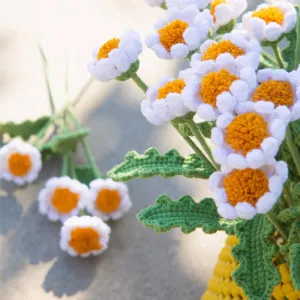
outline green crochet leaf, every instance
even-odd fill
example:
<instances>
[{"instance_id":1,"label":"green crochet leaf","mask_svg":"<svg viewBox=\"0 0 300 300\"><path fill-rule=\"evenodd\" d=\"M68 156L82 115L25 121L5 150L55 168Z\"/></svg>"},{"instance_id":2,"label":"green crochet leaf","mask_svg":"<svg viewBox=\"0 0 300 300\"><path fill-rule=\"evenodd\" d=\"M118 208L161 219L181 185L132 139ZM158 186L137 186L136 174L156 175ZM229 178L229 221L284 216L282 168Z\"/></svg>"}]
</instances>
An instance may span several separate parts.
<instances>
[{"instance_id":1,"label":"green crochet leaf","mask_svg":"<svg viewBox=\"0 0 300 300\"><path fill-rule=\"evenodd\" d=\"M237 21L233 20L228 23L222 26L218 29L216 33L219 34L221 34L222 35L232 31L235 26L236 22Z\"/></svg>"},{"instance_id":2,"label":"green crochet leaf","mask_svg":"<svg viewBox=\"0 0 300 300\"><path fill-rule=\"evenodd\" d=\"M77 178L80 182L87 185L87 187L90 183L92 181L97 178L94 173L92 167L91 169L90 165L80 165L76 166L75 170Z\"/></svg>"},{"instance_id":3,"label":"green crochet leaf","mask_svg":"<svg viewBox=\"0 0 300 300\"><path fill-rule=\"evenodd\" d=\"M274 287L281 282L281 277L279 272L273 263L272 259L274 258L278 250L277 246L273 244L270 238L274 233L274 227L264 215L257 215L254 219L238 224L235 229L236 234L240 243L232 248L232 254L239 264L239 267L234 271L232 275L234 282L242 288L249 299L254 300L270 300Z\"/></svg>"},{"instance_id":4,"label":"green crochet leaf","mask_svg":"<svg viewBox=\"0 0 300 300\"><path fill-rule=\"evenodd\" d=\"M294 221L296 219L300 217L300 208L298 205L297 207L289 208L286 209L280 212L278 216L277 216L280 222L285 223L290 223Z\"/></svg>"},{"instance_id":5,"label":"green crochet leaf","mask_svg":"<svg viewBox=\"0 0 300 300\"><path fill-rule=\"evenodd\" d=\"M294 30L286 34L285 35L286 40L287 38L288 46L282 50L282 56L284 60L287 64L286 70L288 71L292 71L294 69L295 57L295 51L297 43L297 32L296 30L297 26L295 26ZM297 13L298 15L299 13L299 8L296 7Z\"/></svg>"},{"instance_id":6,"label":"green crochet leaf","mask_svg":"<svg viewBox=\"0 0 300 300\"><path fill-rule=\"evenodd\" d=\"M211 138L211 133L212 129L216 126L216 123L214 122L205 121L205 122L198 123L196 124L198 128L199 128L202 134L207 138ZM184 136L193 136L193 135L188 125L184 124L179 124L179 129L180 133Z\"/></svg>"},{"instance_id":7,"label":"green crochet leaf","mask_svg":"<svg viewBox=\"0 0 300 300\"><path fill-rule=\"evenodd\" d=\"M161 195L156 201L155 205L149 207L140 212L138 216L139 221L145 226L154 230L158 233L165 232L175 228L181 228L183 233L189 233L193 231L197 228L201 228L206 233L210 234L220 230L226 231L227 234L234 234L234 226L241 221L240 220L234 221L229 221L224 219L219 216L213 199L209 198L204 199L198 203L195 202L191 196L183 196L177 201L172 201L168 195Z\"/></svg>"},{"instance_id":8,"label":"green crochet leaf","mask_svg":"<svg viewBox=\"0 0 300 300\"><path fill-rule=\"evenodd\" d=\"M165 178L180 175L187 177L193 177L207 179L212 174L213 170L204 163L198 155L194 154L190 155L186 158L183 158L176 150L172 150L163 155L159 154L158 150L154 148L150 148L142 155L140 155L134 151L129 152L126 156L125 161L108 172L109 177L116 181L128 181L138 177L141 178L147 178L155 176L161 176Z\"/></svg>"},{"instance_id":9,"label":"green crochet leaf","mask_svg":"<svg viewBox=\"0 0 300 300\"><path fill-rule=\"evenodd\" d=\"M295 244L290 247L290 272L291 278L293 285L296 290L300 290L300 248L300 244Z\"/></svg>"},{"instance_id":10,"label":"green crochet leaf","mask_svg":"<svg viewBox=\"0 0 300 300\"><path fill-rule=\"evenodd\" d=\"M19 137L20 137L24 140L28 140L32 135L36 135L49 121L51 117L45 116L43 116L33 121L29 120L27 120L21 123L8 122L6 123L0 123L0 135L7 134L12 138Z\"/></svg>"},{"instance_id":11,"label":"green crochet leaf","mask_svg":"<svg viewBox=\"0 0 300 300\"><path fill-rule=\"evenodd\" d=\"M75 151L76 149L77 143L83 138L89 134L89 130L90 129L82 128L75 131L69 132L64 132L60 134L55 136L48 142L44 144L40 147L40 151L42 154L42 158L46 159L56 154L62 154L66 153L70 151Z\"/></svg>"}]
</instances>

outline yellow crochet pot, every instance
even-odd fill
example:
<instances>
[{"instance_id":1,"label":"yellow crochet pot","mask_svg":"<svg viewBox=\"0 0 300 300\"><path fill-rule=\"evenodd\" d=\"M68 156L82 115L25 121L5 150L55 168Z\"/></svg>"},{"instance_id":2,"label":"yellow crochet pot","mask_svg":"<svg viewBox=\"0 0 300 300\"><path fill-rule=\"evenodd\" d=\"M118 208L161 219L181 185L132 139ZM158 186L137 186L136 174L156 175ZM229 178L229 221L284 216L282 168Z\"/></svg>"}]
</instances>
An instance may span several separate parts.
<instances>
[{"instance_id":1,"label":"yellow crochet pot","mask_svg":"<svg viewBox=\"0 0 300 300\"><path fill-rule=\"evenodd\" d=\"M231 248L238 244L238 240L236 236L229 236L226 241L226 243L219 256L219 259L216 265L214 270L213 275L209 281L208 286L206 291L200 300L239 300L248 299L241 288L237 286L234 282L231 277L232 272L235 270L238 264L231 255ZM300 291L295 291L291 282L289 271L287 265L283 264L279 266L279 270L281 274L282 281L279 285L275 287L271 299L280 300L295 300L300 299Z\"/></svg>"}]
</instances>

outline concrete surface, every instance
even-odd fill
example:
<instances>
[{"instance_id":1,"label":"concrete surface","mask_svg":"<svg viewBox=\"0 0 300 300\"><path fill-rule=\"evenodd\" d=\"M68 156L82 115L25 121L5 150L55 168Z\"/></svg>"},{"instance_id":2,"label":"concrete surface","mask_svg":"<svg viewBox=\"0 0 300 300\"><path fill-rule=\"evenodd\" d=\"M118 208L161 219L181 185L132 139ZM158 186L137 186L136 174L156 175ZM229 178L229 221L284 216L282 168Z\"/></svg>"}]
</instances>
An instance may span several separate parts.
<instances>
[{"instance_id":1,"label":"concrete surface","mask_svg":"<svg viewBox=\"0 0 300 300\"><path fill-rule=\"evenodd\" d=\"M47 178L60 173L60 161L53 160L45 164L39 180L34 184L20 189L11 184L1 183L0 200L0 300L40 300L67 299L82 300L198 300L204 290L224 239L224 235L205 236L200 229L186 236L177 230L159 235L141 225L135 217L140 210L153 203L159 194L167 193L175 199L185 194L190 194L197 200L209 195L206 183L200 180L189 180L179 177L169 180L155 178L143 181L135 180L129 184L132 199L134 204L133 208L125 218L113 224L110 247L101 257L86 259L74 259L61 252L58 247L60 225L52 223L37 213L36 196ZM152 30L152 25L162 14L161 10L148 8L141 0L25 0L0 0L0 122L12 119L18 121L28 118L34 118L49 112L44 83L41 73L41 63L36 47L36 40L40 39L49 57L51 72L58 106L62 105L65 58L69 56L70 76L70 93L74 94L87 78L86 65L93 45L119 34L126 28L138 28L143 36ZM98 163L104 172L121 161L131 148L141 152L154 145L162 152L177 148L185 155L191 152L172 128L168 126L158 128L148 124L139 111L139 105L144 96L132 82L103 84L96 81L76 109L77 115L85 125L93 128L89 140ZM151 51L145 50L141 58L140 74L149 85L154 84L162 76L175 75L180 67L174 62L158 60ZM76 156L79 163L84 160L80 151Z\"/></svg>"}]
</instances>

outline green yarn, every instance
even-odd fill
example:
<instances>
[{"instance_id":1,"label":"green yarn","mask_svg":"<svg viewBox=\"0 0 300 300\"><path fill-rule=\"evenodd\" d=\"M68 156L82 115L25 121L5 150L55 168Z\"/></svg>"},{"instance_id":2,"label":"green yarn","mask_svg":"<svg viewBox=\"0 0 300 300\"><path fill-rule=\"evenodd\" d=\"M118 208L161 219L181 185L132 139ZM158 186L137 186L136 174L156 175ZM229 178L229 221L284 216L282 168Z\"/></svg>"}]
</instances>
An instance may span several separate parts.
<instances>
[{"instance_id":1,"label":"green yarn","mask_svg":"<svg viewBox=\"0 0 300 300\"><path fill-rule=\"evenodd\" d=\"M290 256L289 254L290 262L290 272L291 278L293 285L296 290L300 290L300 248L300 244L295 244L290 247Z\"/></svg>"},{"instance_id":2,"label":"green yarn","mask_svg":"<svg viewBox=\"0 0 300 300\"><path fill-rule=\"evenodd\" d=\"M278 220L283 223L290 223L294 221L295 219L300 218L300 206L295 207L289 208L288 208L280 212L277 217L278 217Z\"/></svg>"},{"instance_id":3,"label":"green yarn","mask_svg":"<svg viewBox=\"0 0 300 300\"><path fill-rule=\"evenodd\" d=\"M42 145L39 149L42 154L42 157L45 159L49 158L54 155L59 154L64 154L71 151L75 151L76 149L77 143L83 138L88 135L90 130L86 128L81 128L71 132L63 132L60 134L56 135L48 142Z\"/></svg>"},{"instance_id":4,"label":"green yarn","mask_svg":"<svg viewBox=\"0 0 300 300\"><path fill-rule=\"evenodd\" d=\"M82 183L87 185L88 186L92 180L97 179L97 178L94 173L93 168L89 165L77 165L75 168L76 176L78 180Z\"/></svg>"},{"instance_id":5,"label":"green yarn","mask_svg":"<svg viewBox=\"0 0 300 300\"><path fill-rule=\"evenodd\" d=\"M19 137L26 141L27 140L32 136L38 134L39 131L50 121L50 117L46 116L43 116L33 121L29 120L27 120L21 123L8 122L6 123L0 123L0 135L7 134L12 138Z\"/></svg>"},{"instance_id":6,"label":"green yarn","mask_svg":"<svg viewBox=\"0 0 300 300\"><path fill-rule=\"evenodd\" d=\"M212 174L213 170L205 165L205 164L198 155L194 154L189 155L187 158L182 157L176 150L172 150L163 155L159 154L158 150L154 148L149 148L143 155L139 155L136 151L132 151L127 154L124 162L118 165L108 172L109 177L116 181L128 181L138 177L141 178L146 178L156 176L161 176L165 178L180 175L187 177L193 177L207 179Z\"/></svg>"},{"instance_id":7,"label":"green yarn","mask_svg":"<svg viewBox=\"0 0 300 300\"><path fill-rule=\"evenodd\" d=\"M286 63L286 71L290 72L291 71L294 69L295 59L295 52L297 44L297 32L296 30L297 26L295 26L295 28L290 32L284 35L288 43L287 47L285 47L282 51L282 56L284 60ZM299 13L299 10L296 6L297 14Z\"/></svg>"},{"instance_id":8,"label":"green yarn","mask_svg":"<svg viewBox=\"0 0 300 300\"><path fill-rule=\"evenodd\" d=\"M131 64L130 69L129 67L128 71L124 72L123 74L116 78L116 80L121 81L125 81L129 79L131 79L132 75L136 73L138 71L140 63L138 59L135 63Z\"/></svg>"},{"instance_id":9,"label":"green yarn","mask_svg":"<svg viewBox=\"0 0 300 300\"><path fill-rule=\"evenodd\" d=\"M239 263L239 267L234 271L232 275L234 282L242 288L249 299L254 300L269 300L271 296L275 286L281 282L281 277L279 272L272 260L276 255L278 248L276 244L272 242L271 238L274 233L274 228L265 215L257 215L255 218L236 225L235 232L239 240L239 244L233 247L232 251L232 255Z\"/></svg>"},{"instance_id":10,"label":"green yarn","mask_svg":"<svg viewBox=\"0 0 300 300\"><path fill-rule=\"evenodd\" d=\"M236 20L231 20L230 22L220 27L216 32L218 35L221 35L231 32L235 26L236 22Z\"/></svg>"},{"instance_id":11,"label":"green yarn","mask_svg":"<svg viewBox=\"0 0 300 300\"><path fill-rule=\"evenodd\" d=\"M259 69L270 68L275 68L273 69L279 68L277 62L275 62L271 56L267 53L266 52L262 52L260 58L260 62Z\"/></svg>"},{"instance_id":12,"label":"green yarn","mask_svg":"<svg viewBox=\"0 0 300 300\"><path fill-rule=\"evenodd\" d=\"M204 137L209 138L211 138L211 133L212 129L216 126L216 122L205 121L205 122L198 123L196 124L197 126L200 130ZM188 125L184 123L180 124L179 125L179 130L182 135L186 137L193 136L193 135Z\"/></svg>"},{"instance_id":13,"label":"green yarn","mask_svg":"<svg viewBox=\"0 0 300 300\"><path fill-rule=\"evenodd\" d=\"M243 221L239 220L232 221L221 218L218 214L214 201L210 198L206 198L197 203L189 196L183 196L177 201L172 201L168 195L160 195L156 201L155 205L149 207L140 212L138 216L139 221L145 226L154 230L158 233L165 232L175 228L181 228L183 233L189 233L193 231L197 228L201 228L205 233L210 234L214 233L219 230L226 231L227 234L234 234L234 229L235 225Z\"/></svg>"}]
</instances>

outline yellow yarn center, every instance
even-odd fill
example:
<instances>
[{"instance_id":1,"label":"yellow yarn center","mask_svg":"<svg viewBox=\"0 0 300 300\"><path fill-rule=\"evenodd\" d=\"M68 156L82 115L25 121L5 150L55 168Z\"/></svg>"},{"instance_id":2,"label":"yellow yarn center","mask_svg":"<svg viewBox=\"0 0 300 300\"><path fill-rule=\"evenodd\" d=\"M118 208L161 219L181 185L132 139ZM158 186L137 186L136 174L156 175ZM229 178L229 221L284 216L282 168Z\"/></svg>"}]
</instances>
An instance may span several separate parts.
<instances>
[{"instance_id":1,"label":"yellow yarn center","mask_svg":"<svg viewBox=\"0 0 300 300\"><path fill-rule=\"evenodd\" d=\"M56 188L51 198L51 202L52 204L59 213L70 213L73 209L77 207L79 199L79 194L74 193L67 188Z\"/></svg>"},{"instance_id":2,"label":"yellow yarn center","mask_svg":"<svg viewBox=\"0 0 300 300\"><path fill-rule=\"evenodd\" d=\"M101 250L102 246L99 240L100 237L98 231L90 227L85 227L87 228L77 228L72 230L71 234L71 238L69 242L70 247L71 247L79 254L84 254L88 253L92 251Z\"/></svg>"},{"instance_id":3,"label":"yellow yarn center","mask_svg":"<svg viewBox=\"0 0 300 300\"><path fill-rule=\"evenodd\" d=\"M249 203L254 206L256 204L260 197L264 195L268 190L268 179L264 172L258 169L252 169L249 168L241 170L236 170L232 172L224 178L224 186L227 196L229 203L234 206L241 202L245 202Z\"/></svg>"},{"instance_id":4,"label":"yellow yarn center","mask_svg":"<svg viewBox=\"0 0 300 300\"><path fill-rule=\"evenodd\" d=\"M99 49L98 54L98 60L100 60L104 58L108 58L109 53L114 49L118 48L119 46L120 39L116 38L114 38L102 45L103 46Z\"/></svg>"},{"instance_id":5,"label":"yellow yarn center","mask_svg":"<svg viewBox=\"0 0 300 300\"><path fill-rule=\"evenodd\" d=\"M95 204L95 207L100 211L104 213L112 213L119 209L121 201L121 197L120 193L116 190L104 189L102 189L98 194Z\"/></svg>"},{"instance_id":6,"label":"yellow yarn center","mask_svg":"<svg viewBox=\"0 0 300 300\"><path fill-rule=\"evenodd\" d=\"M277 24L282 25L284 21L284 15L280 8L269 6L271 7L263 8L253 12L252 17L257 17L263 20L268 24L272 22L279 23Z\"/></svg>"},{"instance_id":7,"label":"yellow yarn center","mask_svg":"<svg viewBox=\"0 0 300 300\"><path fill-rule=\"evenodd\" d=\"M214 107L216 107L217 96L223 92L228 91L229 91L231 85L234 81L239 79L236 75L232 74L228 71L225 69L221 69L220 71L214 72L209 73L202 78L201 84L200 95L203 101L204 102L213 106Z\"/></svg>"},{"instance_id":8,"label":"yellow yarn center","mask_svg":"<svg viewBox=\"0 0 300 300\"><path fill-rule=\"evenodd\" d=\"M245 54L245 51L241 48L232 43L230 40L224 40L220 42L212 45L206 49L202 56L202 60L216 60L219 55L224 53L228 53L232 55L235 59L237 57Z\"/></svg>"},{"instance_id":9,"label":"yellow yarn center","mask_svg":"<svg viewBox=\"0 0 300 300\"><path fill-rule=\"evenodd\" d=\"M231 123L228 126L226 130L225 137L226 142L236 151L241 152L244 156L251 150L259 148L264 139L269 137L268 124L261 115L253 112L246 112L248 113L241 114L235 117Z\"/></svg>"},{"instance_id":10,"label":"yellow yarn center","mask_svg":"<svg viewBox=\"0 0 300 300\"><path fill-rule=\"evenodd\" d=\"M174 20L166 25L166 26L158 30L160 41L160 42L165 49L169 52L170 52L172 46L181 43L185 43L183 36L183 35L185 31L189 26L190 25L186 22L179 20Z\"/></svg>"},{"instance_id":11,"label":"yellow yarn center","mask_svg":"<svg viewBox=\"0 0 300 300\"><path fill-rule=\"evenodd\" d=\"M227 0L213 0L211 3L211 7L210 11L214 19L214 22L216 22L215 11L216 11L216 7L221 4L227 4Z\"/></svg>"},{"instance_id":12,"label":"yellow yarn center","mask_svg":"<svg viewBox=\"0 0 300 300\"><path fill-rule=\"evenodd\" d=\"M277 106L282 105L288 106L294 104L294 98L292 86L289 82L283 81L271 80L267 80L259 85L255 91L253 95L252 100L255 102L261 100L272 102Z\"/></svg>"},{"instance_id":13,"label":"yellow yarn center","mask_svg":"<svg viewBox=\"0 0 300 300\"><path fill-rule=\"evenodd\" d=\"M186 85L184 80L180 79L176 79L175 81L169 82L162 87L158 90L158 100L165 99L169 93L176 93L181 94L182 91Z\"/></svg>"},{"instance_id":14,"label":"yellow yarn center","mask_svg":"<svg viewBox=\"0 0 300 300\"><path fill-rule=\"evenodd\" d=\"M11 174L15 176L25 176L31 170L32 164L31 159L29 155L24 155L16 152L11 154L8 160L8 168Z\"/></svg>"}]
</instances>

